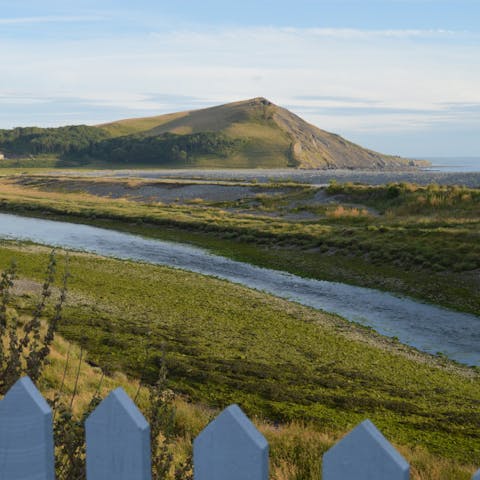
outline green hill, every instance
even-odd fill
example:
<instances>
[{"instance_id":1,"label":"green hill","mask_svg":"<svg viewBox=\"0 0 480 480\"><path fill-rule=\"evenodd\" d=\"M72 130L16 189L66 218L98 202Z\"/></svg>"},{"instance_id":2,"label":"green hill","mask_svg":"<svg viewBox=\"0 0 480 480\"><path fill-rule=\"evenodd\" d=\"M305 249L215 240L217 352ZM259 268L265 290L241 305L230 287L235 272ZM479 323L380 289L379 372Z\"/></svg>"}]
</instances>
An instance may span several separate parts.
<instances>
[{"instance_id":1,"label":"green hill","mask_svg":"<svg viewBox=\"0 0 480 480\"><path fill-rule=\"evenodd\" d=\"M410 165L411 161L394 156L384 155L358 146L337 135L322 130L306 122L295 114L270 102L263 97L202 109L144 118L130 119L94 126L73 126L57 128L18 128L11 130L0 130L0 150L10 155L37 155L52 154L71 164L103 164L137 166L151 165L174 168L191 167L224 168L283 168L287 167L328 169L335 168L364 168L373 169L392 168Z\"/></svg>"},{"instance_id":2,"label":"green hill","mask_svg":"<svg viewBox=\"0 0 480 480\"><path fill-rule=\"evenodd\" d=\"M111 135L143 134L153 136L169 133L180 135L188 135L205 132L216 132L241 143L227 158L215 155L196 155L191 164L207 167L262 167L339 168L382 168L408 165L408 160L371 151L354 144L337 135L322 130L310 124L291 112L272 103L266 99L260 97L253 99L197 110L146 118L124 120L98 126Z\"/></svg>"}]
</instances>

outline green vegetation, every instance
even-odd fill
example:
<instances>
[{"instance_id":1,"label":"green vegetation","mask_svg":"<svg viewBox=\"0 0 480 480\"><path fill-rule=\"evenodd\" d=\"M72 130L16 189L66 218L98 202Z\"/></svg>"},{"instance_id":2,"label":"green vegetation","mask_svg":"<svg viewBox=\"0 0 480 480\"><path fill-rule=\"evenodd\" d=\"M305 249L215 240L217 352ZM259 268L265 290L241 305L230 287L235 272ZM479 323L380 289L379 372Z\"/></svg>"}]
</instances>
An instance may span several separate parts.
<instances>
[{"instance_id":1,"label":"green vegetation","mask_svg":"<svg viewBox=\"0 0 480 480\"><path fill-rule=\"evenodd\" d=\"M53 413L53 426L55 446L55 467L56 477L60 480L86 480L85 456L86 452L84 423L88 416L98 405L103 398L99 396L104 378L104 369L95 390L81 393L84 400L89 393L89 401L79 413L77 397L80 380L80 371L83 365L83 348L80 352L73 388L67 400L64 394L65 385L69 382L68 373L71 345L69 347L62 374L52 378L53 382L45 382L47 377L53 373L49 367L54 361L58 340L54 343L58 325L62 322L63 306L67 298L68 258L66 258L63 278L59 293L54 286L57 272L57 259L54 249L50 254L44 280L37 299L30 302L32 311L26 314L25 304L14 300L14 292L18 286L17 268L14 261L0 276L0 395L4 396L21 377L28 376L33 382L53 391L53 398L49 396L51 406ZM149 392L146 402L146 416L149 420L151 438L152 480L167 480L167 476L170 472L175 471L174 480L192 480L191 461L182 462L174 468L173 450L175 442L175 409L172 396L167 388L165 363L162 361L156 381L143 387ZM45 318L52 295L57 297L51 314ZM22 297L32 299L31 293L24 290ZM141 385L138 386L136 396L139 397ZM53 385L57 385L57 390L52 389Z\"/></svg>"},{"instance_id":2,"label":"green vegetation","mask_svg":"<svg viewBox=\"0 0 480 480\"><path fill-rule=\"evenodd\" d=\"M15 128L11 130L0 130L0 149L18 155L30 155L57 154L61 156L84 149L106 138L107 134L99 128L82 125L78 126L71 126L56 128L41 128L35 127Z\"/></svg>"},{"instance_id":3,"label":"green vegetation","mask_svg":"<svg viewBox=\"0 0 480 480\"><path fill-rule=\"evenodd\" d=\"M343 195L346 201L355 202L374 207L389 217L397 217L402 218L409 217L428 216L434 220L458 218L479 221L480 203L480 189L473 189L460 186L441 186L435 184L424 186L406 183L394 183L383 186L371 186L348 184L339 184L332 182L326 191L331 195Z\"/></svg>"},{"instance_id":4,"label":"green vegetation","mask_svg":"<svg viewBox=\"0 0 480 480\"><path fill-rule=\"evenodd\" d=\"M308 422L318 431L330 434L344 432L366 417L371 418L391 440L406 446L420 446L437 455L466 463L480 463L480 437L478 432L480 393L478 372L428 357L332 316L215 279L167 268L101 258L84 254L72 254L70 260L69 301L64 311L64 319L59 326L63 336L83 346L88 353L87 360L109 371L121 370L134 377L142 376L148 382L155 382L165 349L172 387L193 401L220 407L236 401L251 415L258 415L271 420ZM0 268L5 268L13 255L23 276L39 281L49 254L46 248L3 242L0 251ZM30 296L19 296L15 308L21 312L31 308Z\"/></svg>"},{"instance_id":5,"label":"green vegetation","mask_svg":"<svg viewBox=\"0 0 480 480\"><path fill-rule=\"evenodd\" d=\"M51 154L56 155L60 161L58 166L75 166L87 164L91 166L119 164L188 167L229 168L264 168L287 167L329 168L334 167L374 168L389 165L393 167L410 165L410 161L369 151L347 141L338 136L321 130L307 123L289 111L275 105L262 97L249 100L198 110L137 119L130 119L97 126L69 126L57 128L16 128L12 130L0 130L0 150L10 155L23 157Z\"/></svg>"},{"instance_id":6,"label":"green vegetation","mask_svg":"<svg viewBox=\"0 0 480 480\"><path fill-rule=\"evenodd\" d=\"M38 384L44 396L52 402L56 400L69 404L73 399L72 406L73 415L68 422L75 427L74 433L81 425L80 420L89 409L93 398L105 398L108 393L119 386L123 387L147 416L151 408L147 388L140 388L138 379L127 377L119 371L106 373L99 368L92 366L90 360L85 361L85 351L78 346L66 341L61 336L56 335L42 375L39 380ZM271 480L319 480L321 466L319 460L322 454L336 442L344 432L326 432L312 424L294 422L274 425L257 418L253 420L270 442ZM173 463L178 469L191 453L191 441L218 412L201 404L195 404L178 394L172 396L171 390L166 398L175 408L175 420L167 451L173 454ZM475 466L431 454L423 447L410 448L400 445L395 445L412 464L411 480L448 480L452 478L470 480L472 473L476 470ZM35 299L34 287L28 290L24 289L14 301L21 304ZM174 473L172 468L164 480L173 480ZM72 477L66 477L59 472L58 478L71 480ZM187 480L188 476L180 473L179 479ZM162 436L159 440L159 446L165 446ZM77 442L77 438L70 436L70 440Z\"/></svg>"},{"instance_id":7,"label":"green vegetation","mask_svg":"<svg viewBox=\"0 0 480 480\"><path fill-rule=\"evenodd\" d=\"M272 478L278 480L314 479L319 477L318 457L344 433L366 417L371 418L413 464L413 479L470 479L473 464L480 464L479 369L461 367L441 358L427 356L341 319L212 278L162 267L101 258L85 254L71 254L69 302L59 329L65 338L82 346L86 360L108 372L121 371L152 384L157 380L164 352L180 414L175 426L175 451L182 460L188 455L190 440L213 414L210 410L236 401L255 419L272 444ZM480 310L479 282L479 190L460 187L419 186L398 184L376 187L331 184L326 190L290 183L251 186L251 193L233 202L180 198L165 205L152 198L137 197L145 186L149 195L156 184L181 191L186 184L124 180L23 176L0 179L2 210L94 224L157 237L194 243L231 257L308 276L338 280L400 292L478 314ZM46 248L4 241L0 245L0 270L15 256L26 285L40 281L49 254ZM35 302L29 292L15 296L15 308L22 316L31 311ZM42 385L47 390L58 381L52 372ZM113 198L119 186L129 191L129 198ZM280 429L272 428L271 421L283 422ZM440 259L431 261L436 252Z\"/></svg>"},{"instance_id":8,"label":"green vegetation","mask_svg":"<svg viewBox=\"0 0 480 480\"><path fill-rule=\"evenodd\" d=\"M89 164L91 162L100 162L120 164L131 164L180 165L187 166L193 163L198 156L215 155L224 158L236 152L242 145L242 139L235 140L217 132L206 132L184 135L165 133L156 136L137 134L111 138L102 128L83 126L70 126L58 128L16 128L12 130L0 130L0 147L7 152L21 157L2 162L3 166L13 167L77 165Z\"/></svg>"},{"instance_id":9,"label":"green vegetation","mask_svg":"<svg viewBox=\"0 0 480 480\"><path fill-rule=\"evenodd\" d=\"M133 164L176 165L188 166L193 163L198 156L207 155L216 155L224 158L233 153L243 144L241 140L232 140L224 135L213 132L184 135L178 135L167 133L155 136L142 135L138 134L112 138L98 142L71 152L65 159L75 159L88 164L90 160L99 161Z\"/></svg>"},{"instance_id":10,"label":"green vegetation","mask_svg":"<svg viewBox=\"0 0 480 480\"><path fill-rule=\"evenodd\" d=\"M2 175L12 173L17 173L20 167L25 172L26 169L31 172L39 172L43 169L48 169L50 170L59 166L59 160L57 155L51 155L21 156L22 155L11 158L0 160L0 171Z\"/></svg>"},{"instance_id":11,"label":"green vegetation","mask_svg":"<svg viewBox=\"0 0 480 480\"><path fill-rule=\"evenodd\" d=\"M53 252L49 258L46 276L39 301L36 305L30 318L26 319L20 319L17 312L10 307L11 291L17 277L17 270L14 262L2 272L0 279L0 394L4 395L22 375L28 375L34 382L38 381L47 360L57 327L62 317L62 310L66 295L67 272L65 271L61 292L52 314L48 321L48 328L42 328L42 317L46 309L47 302L52 293L52 288L56 274L56 259Z\"/></svg>"},{"instance_id":12,"label":"green vegetation","mask_svg":"<svg viewBox=\"0 0 480 480\"><path fill-rule=\"evenodd\" d=\"M478 314L480 310L479 282L477 272L480 265L479 199L478 190L455 187L410 187L402 194L390 197L400 186L372 187L331 185L326 192L312 187L287 184L270 185L271 193L265 192L234 202L193 202L162 204L155 201L118 199L84 193L89 186L115 192L116 185L130 185L131 196L142 186L142 181L61 180L50 177L23 177L1 181L1 209L41 216L46 215L136 232L155 237L190 242L234 258L311 277L340 281L402 293L449 307Z\"/></svg>"}]
</instances>

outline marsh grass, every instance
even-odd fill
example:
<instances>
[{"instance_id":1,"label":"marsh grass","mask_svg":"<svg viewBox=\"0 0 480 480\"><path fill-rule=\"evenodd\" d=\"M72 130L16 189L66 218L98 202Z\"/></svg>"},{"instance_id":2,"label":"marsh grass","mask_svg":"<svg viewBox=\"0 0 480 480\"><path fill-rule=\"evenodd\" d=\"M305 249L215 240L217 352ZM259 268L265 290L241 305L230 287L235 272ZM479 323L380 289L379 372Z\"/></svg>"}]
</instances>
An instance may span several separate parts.
<instances>
[{"instance_id":1,"label":"marsh grass","mask_svg":"<svg viewBox=\"0 0 480 480\"><path fill-rule=\"evenodd\" d=\"M326 216L332 218L349 218L368 217L369 213L367 209L363 208L349 207L345 207L339 204L338 206L327 209Z\"/></svg>"},{"instance_id":2,"label":"marsh grass","mask_svg":"<svg viewBox=\"0 0 480 480\"><path fill-rule=\"evenodd\" d=\"M106 259L87 254L70 254L70 299L60 330L65 337L83 346L86 360L107 372L122 371L134 378L142 377L145 383L154 385L161 367L164 349L169 375L169 387L191 402L221 408L231 403L239 403L250 416L286 424L304 422L319 432L339 435L367 417L371 418L392 442L408 446L420 445L430 454L461 463L480 462L479 412L480 378L475 370L458 367L448 361L427 356L335 317L218 280L168 268ZM28 278L39 281L47 255L46 248L35 246L24 246L9 242L0 247L0 266L4 266L14 255L22 273ZM30 311L36 299L26 292L16 298L15 308L21 313ZM81 396L84 386L80 383L77 390Z\"/></svg>"},{"instance_id":3,"label":"marsh grass","mask_svg":"<svg viewBox=\"0 0 480 480\"><path fill-rule=\"evenodd\" d=\"M71 301L60 329L65 337L83 347L83 360L78 349L59 337L55 342L40 386L50 396L65 377L62 396L74 399L72 406L75 417L85 412L104 372L100 395L121 383L133 398L138 393L138 377L153 386L161 369L163 344L170 377L168 385L176 392L173 459L181 463L189 456L191 440L219 409L236 401L253 417L272 445L272 478L278 480L318 479L319 455L362 419L369 416L412 463L414 480L469 479L474 470L470 463L480 464L479 371L460 368L447 361L424 356L332 317L220 281L173 270L76 254L71 258ZM311 200L311 189L293 190L275 198L267 195L233 205L198 202L188 205L154 205L66 191L42 191L42 178L21 187L15 179L3 179L0 184L3 210L80 221L168 239L192 242L234 258L313 277L347 281L404 293L475 313L480 312L478 273L480 254L478 189L396 184L380 187L335 184L327 189L338 205L304 205L300 202ZM14 255L24 276L40 282L48 252L42 248L5 242L0 246L0 266L5 268ZM292 221L260 215L298 208L317 208L315 221ZM15 297L14 313L27 318L38 298L28 292ZM352 209L375 208L381 215L344 215ZM137 400L142 409L148 413L148 391L142 387ZM252 216L230 210L252 206ZM341 208L339 216L326 214ZM155 354L145 356L146 347Z\"/></svg>"},{"instance_id":4,"label":"marsh grass","mask_svg":"<svg viewBox=\"0 0 480 480\"><path fill-rule=\"evenodd\" d=\"M67 371L63 385L66 398L73 392L79 363L80 371L78 383L78 393L73 404L75 416L80 419L94 394L103 398L113 389L122 386L132 398L136 398L136 402L145 414L150 407L148 389L139 387L139 381L117 371L105 376L100 369L80 360L80 348L57 335L54 343L44 375L40 378L40 386L44 395L49 398L53 398L60 387L64 372ZM269 441L271 456L271 480L317 480L321 478L321 456L347 432L323 431L314 425L302 422L272 423L257 417L253 421ZM174 398L175 419L173 440L170 447L173 458L173 464L166 478L173 479L175 469L180 467L191 454L192 441L200 432L220 411L203 405L192 403L178 393ZM474 466L434 455L421 447L410 448L397 444L396 447L412 465L412 480L469 480L475 470Z\"/></svg>"},{"instance_id":5,"label":"marsh grass","mask_svg":"<svg viewBox=\"0 0 480 480\"><path fill-rule=\"evenodd\" d=\"M317 278L340 281L407 294L420 299L476 314L480 312L479 277L480 261L479 190L457 187L419 187L407 184L394 184L382 187L331 184L325 193L337 202L333 205L311 202L316 190L309 186L283 185L284 193L278 194L279 184L275 184L271 195L266 193L236 202L209 203L196 201L187 205L137 202L127 198L114 199L83 193L65 192L58 180L47 176L3 178L0 182L0 208L5 211L89 223L161 238L184 241L207 247L218 253L267 267L284 269L293 273ZM286 220L282 214L311 212L316 218Z\"/></svg>"},{"instance_id":6,"label":"marsh grass","mask_svg":"<svg viewBox=\"0 0 480 480\"><path fill-rule=\"evenodd\" d=\"M472 218L478 220L478 213L480 209L480 189L469 188L461 186L442 186L435 184L424 186L408 183L393 183L381 186L370 186L347 183L339 184L332 182L327 189L328 193L332 195L345 195L346 199L373 206L384 212L389 212L391 216L404 217L420 215L427 216L431 219L454 218L458 213L464 219Z\"/></svg>"}]
</instances>

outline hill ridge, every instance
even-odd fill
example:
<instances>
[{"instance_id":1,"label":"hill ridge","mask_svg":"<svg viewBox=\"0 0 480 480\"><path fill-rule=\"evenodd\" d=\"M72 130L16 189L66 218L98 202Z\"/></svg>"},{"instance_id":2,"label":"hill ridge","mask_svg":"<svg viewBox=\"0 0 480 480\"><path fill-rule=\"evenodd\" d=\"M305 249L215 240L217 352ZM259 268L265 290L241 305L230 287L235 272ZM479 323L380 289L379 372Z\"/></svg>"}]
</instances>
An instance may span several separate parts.
<instances>
[{"instance_id":1,"label":"hill ridge","mask_svg":"<svg viewBox=\"0 0 480 480\"><path fill-rule=\"evenodd\" d=\"M13 158L24 156L35 162L35 156L49 155L59 160L59 166L98 166L127 165L132 168L145 166L175 168L263 168L267 169L292 167L304 169L396 169L421 165L422 163L376 152L362 147L338 135L319 128L305 121L301 117L262 96L249 99L195 110L190 110L149 117L126 119L94 126L78 125L50 128L26 127L0 131L0 150Z\"/></svg>"},{"instance_id":2,"label":"hill ridge","mask_svg":"<svg viewBox=\"0 0 480 480\"><path fill-rule=\"evenodd\" d=\"M206 160L200 161L198 166L211 166L212 163L219 167L287 167L327 169L334 168L356 168L379 169L412 166L413 162L398 156L386 155L360 146L349 141L338 135L319 128L292 112L275 104L266 98L261 96L196 110L187 110L158 116L123 120L97 125L114 136L137 133L150 136L155 136L170 133L180 135L186 135L208 131L222 133L231 138L244 140L247 144L243 147L244 152L239 152L222 161Z\"/></svg>"}]
</instances>

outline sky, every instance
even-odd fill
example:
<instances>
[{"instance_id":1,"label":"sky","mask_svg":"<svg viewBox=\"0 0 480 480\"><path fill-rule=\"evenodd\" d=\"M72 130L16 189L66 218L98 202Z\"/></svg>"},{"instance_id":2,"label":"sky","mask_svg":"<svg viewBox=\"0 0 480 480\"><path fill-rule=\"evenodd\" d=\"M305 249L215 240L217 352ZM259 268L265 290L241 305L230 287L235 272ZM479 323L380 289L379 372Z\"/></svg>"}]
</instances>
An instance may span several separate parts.
<instances>
[{"instance_id":1,"label":"sky","mask_svg":"<svg viewBox=\"0 0 480 480\"><path fill-rule=\"evenodd\" d=\"M241 1L217 0L95 0L0 0L0 128L35 125L97 124L123 118L157 115L169 112L199 108L260 96L289 109L320 128L337 133L359 144L382 152L413 157L457 156L480 156L480 0L245 0Z\"/></svg>"}]
</instances>

